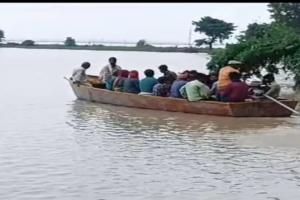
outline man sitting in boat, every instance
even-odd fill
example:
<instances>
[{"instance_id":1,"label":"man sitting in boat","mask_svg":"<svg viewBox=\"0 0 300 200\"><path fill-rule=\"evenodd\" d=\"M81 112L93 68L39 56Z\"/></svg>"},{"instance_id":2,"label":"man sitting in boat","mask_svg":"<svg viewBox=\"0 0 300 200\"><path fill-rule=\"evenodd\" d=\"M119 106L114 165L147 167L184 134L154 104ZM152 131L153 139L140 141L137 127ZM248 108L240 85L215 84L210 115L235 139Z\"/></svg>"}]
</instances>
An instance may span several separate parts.
<instances>
[{"instance_id":1,"label":"man sitting in boat","mask_svg":"<svg viewBox=\"0 0 300 200\"><path fill-rule=\"evenodd\" d=\"M228 66L226 66L220 69L218 79L218 86L217 91L218 89L218 94L217 94L219 101L221 97L222 99L223 93L226 88L231 82L229 75L231 72L235 72L240 73L240 67L242 66L242 62L234 60L230 60L228 63Z\"/></svg>"},{"instance_id":2,"label":"man sitting in boat","mask_svg":"<svg viewBox=\"0 0 300 200\"><path fill-rule=\"evenodd\" d=\"M114 57L110 57L109 60L109 64L103 67L101 71L100 72L99 77L99 81L103 83L105 83L116 71L121 70L121 67L120 66L115 63L117 63L117 59Z\"/></svg>"},{"instance_id":3,"label":"man sitting in boat","mask_svg":"<svg viewBox=\"0 0 300 200\"><path fill-rule=\"evenodd\" d=\"M187 81L189 82L197 79L196 78L196 77L198 73L196 70L192 70L188 71L188 77Z\"/></svg>"},{"instance_id":4,"label":"man sitting in boat","mask_svg":"<svg viewBox=\"0 0 300 200\"><path fill-rule=\"evenodd\" d=\"M132 70L131 72L130 70L129 76L126 80L125 78L123 89L123 92L132 93L138 94L140 92L139 81L139 76L138 71L134 70Z\"/></svg>"},{"instance_id":5,"label":"man sitting in boat","mask_svg":"<svg viewBox=\"0 0 300 200\"><path fill-rule=\"evenodd\" d=\"M209 76L208 85L209 89L210 87L210 91L209 93L211 98L213 99L217 99L216 95L217 95L218 79L218 74L215 72L210 72Z\"/></svg>"},{"instance_id":6,"label":"man sitting in boat","mask_svg":"<svg viewBox=\"0 0 300 200\"><path fill-rule=\"evenodd\" d=\"M279 84L275 81L275 78L273 74L268 74L264 76L262 82L263 80L263 83L267 86L265 95L266 95L270 96L274 98L278 98L280 93L281 88Z\"/></svg>"},{"instance_id":7,"label":"man sitting in boat","mask_svg":"<svg viewBox=\"0 0 300 200\"><path fill-rule=\"evenodd\" d=\"M212 88L214 84L218 81L218 74L216 72L212 71L211 71L208 76L208 81L207 86L210 88Z\"/></svg>"},{"instance_id":8,"label":"man sitting in boat","mask_svg":"<svg viewBox=\"0 0 300 200\"><path fill-rule=\"evenodd\" d=\"M262 86L261 82L255 81L249 81L247 85L249 86L249 88L248 92L250 96L250 98L254 100L258 100L264 97L263 96L263 95L265 91L264 90Z\"/></svg>"},{"instance_id":9,"label":"man sitting in boat","mask_svg":"<svg viewBox=\"0 0 300 200\"><path fill-rule=\"evenodd\" d=\"M153 90L153 95L155 96L168 97L170 92L170 87L171 85L169 80L164 76L160 77L159 77L157 81L158 81L158 83L154 85Z\"/></svg>"},{"instance_id":10,"label":"man sitting in boat","mask_svg":"<svg viewBox=\"0 0 300 200\"><path fill-rule=\"evenodd\" d=\"M154 78L154 72L152 69L148 69L144 71L144 73L146 77L144 79L140 80L139 87L140 85L140 91L142 91L138 94L141 95L152 95L152 93L154 85L158 83L156 78Z\"/></svg>"},{"instance_id":11,"label":"man sitting in boat","mask_svg":"<svg viewBox=\"0 0 300 200\"><path fill-rule=\"evenodd\" d=\"M168 66L166 65L160 65L159 68L160 72L164 74L164 77L166 77L168 81L172 84L177 78L177 76L175 72L171 71L168 70Z\"/></svg>"},{"instance_id":12,"label":"man sitting in boat","mask_svg":"<svg viewBox=\"0 0 300 200\"><path fill-rule=\"evenodd\" d=\"M249 92L248 94L249 88L248 86L245 82L241 81L241 77L240 73L236 72L231 72L229 75L231 82L228 86L224 89L223 94L221 98L221 101L226 102L241 102L245 101L245 99L249 98Z\"/></svg>"},{"instance_id":13,"label":"man sitting in boat","mask_svg":"<svg viewBox=\"0 0 300 200\"><path fill-rule=\"evenodd\" d=\"M78 84L79 86L79 84L90 85L88 86L92 85L88 82L87 78L86 71L90 66L90 63L88 62L83 62L81 65L81 67L74 69L72 75L71 79L74 84Z\"/></svg>"},{"instance_id":14,"label":"man sitting in boat","mask_svg":"<svg viewBox=\"0 0 300 200\"><path fill-rule=\"evenodd\" d=\"M127 70L120 70L118 76L114 81L113 86L113 90L116 91L123 92L124 82L128 77L129 75L129 71Z\"/></svg>"},{"instance_id":15,"label":"man sitting in boat","mask_svg":"<svg viewBox=\"0 0 300 200\"><path fill-rule=\"evenodd\" d=\"M209 99L209 87L205 84L207 80L207 75L206 75L202 73L197 73L196 76L196 80L190 81L180 88L180 92L183 97L188 99L188 101L197 101L202 100Z\"/></svg>"},{"instance_id":16,"label":"man sitting in boat","mask_svg":"<svg viewBox=\"0 0 300 200\"><path fill-rule=\"evenodd\" d=\"M118 75L120 72L120 70L115 71L112 75L113 76L108 76L107 81L106 79L105 85L106 89L111 90L113 90L113 84L115 80L118 76Z\"/></svg>"},{"instance_id":17,"label":"man sitting in boat","mask_svg":"<svg viewBox=\"0 0 300 200\"><path fill-rule=\"evenodd\" d=\"M180 88L185 85L188 81L187 82L188 76L188 71L184 71L186 72L181 73L177 76L177 80L174 81L171 86L170 93L170 97L179 98L183 98L180 92Z\"/></svg>"}]
</instances>

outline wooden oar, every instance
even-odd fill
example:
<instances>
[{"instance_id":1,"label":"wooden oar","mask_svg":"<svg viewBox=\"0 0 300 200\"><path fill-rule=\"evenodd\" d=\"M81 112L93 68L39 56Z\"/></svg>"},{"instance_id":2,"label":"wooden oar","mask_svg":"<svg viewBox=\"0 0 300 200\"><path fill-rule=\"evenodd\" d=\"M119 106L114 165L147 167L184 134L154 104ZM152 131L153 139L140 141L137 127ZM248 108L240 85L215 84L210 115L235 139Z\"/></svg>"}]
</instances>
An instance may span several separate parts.
<instances>
[{"instance_id":1,"label":"wooden oar","mask_svg":"<svg viewBox=\"0 0 300 200\"><path fill-rule=\"evenodd\" d=\"M277 100L270 96L265 94L262 95L269 99L280 105L285 108L297 115L300 115L300 113L297 111L291 108Z\"/></svg>"}]
</instances>

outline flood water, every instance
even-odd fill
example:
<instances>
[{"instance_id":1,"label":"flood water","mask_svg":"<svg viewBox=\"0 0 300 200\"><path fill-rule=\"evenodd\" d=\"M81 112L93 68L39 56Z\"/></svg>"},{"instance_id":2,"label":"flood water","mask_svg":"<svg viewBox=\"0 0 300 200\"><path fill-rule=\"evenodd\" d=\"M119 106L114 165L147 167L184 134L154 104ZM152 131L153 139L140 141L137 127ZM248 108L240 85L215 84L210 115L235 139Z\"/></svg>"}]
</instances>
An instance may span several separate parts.
<instances>
[{"instance_id":1,"label":"flood water","mask_svg":"<svg viewBox=\"0 0 300 200\"><path fill-rule=\"evenodd\" d=\"M190 200L199 199L204 200L223 199L228 200L279 199L300 200L300 118L294 116L290 118L238 118L205 116L127 108L93 103L77 100L63 76L71 74L72 69L84 61L89 61L93 64L89 70L90 74L97 74L110 56L117 56L120 66L130 69L138 68L141 72L148 67L155 68L160 64L166 63L175 71L182 71L183 67L187 69L205 70L206 54L91 51L4 49L0 48L1 97L0 106L0 200L40 200L49 199L92 200L171 199L179 200L186 199Z\"/></svg>"}]
</instances>

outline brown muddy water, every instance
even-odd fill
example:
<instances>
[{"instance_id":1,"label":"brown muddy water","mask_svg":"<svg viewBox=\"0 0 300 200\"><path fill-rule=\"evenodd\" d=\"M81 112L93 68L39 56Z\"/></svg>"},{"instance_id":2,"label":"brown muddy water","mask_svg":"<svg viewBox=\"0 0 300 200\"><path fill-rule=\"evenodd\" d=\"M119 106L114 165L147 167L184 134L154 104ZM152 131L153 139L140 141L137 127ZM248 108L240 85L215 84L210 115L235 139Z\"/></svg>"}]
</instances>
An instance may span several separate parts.
<instances>
[{"instance_id":1,"label":"brown muddy water","mask_svg":"<svg viewBox=\"0 0 300 200\"><path fill-rule=\"evenodd\" d=\"M154 68L163 63L170 65L174 71L180 71L184 68L204 71L208 56L204 54L166 53L48 50L0 49L1 94L0 103L0 199L8 200L81 199L95 200L126 199L202 199L206 200L215 199L237 200L242 199L283 199L300 200L300 118L295 116L288 118L238 118L205 116L127 108L93 103L77 100L63 76L70 75L72 69L84 61L92 62L90 73L95 75L106 62L109 56L116 56L121 66L130 69L137 68L141 71L149 67Z\"/></svg>"}]
</instances>

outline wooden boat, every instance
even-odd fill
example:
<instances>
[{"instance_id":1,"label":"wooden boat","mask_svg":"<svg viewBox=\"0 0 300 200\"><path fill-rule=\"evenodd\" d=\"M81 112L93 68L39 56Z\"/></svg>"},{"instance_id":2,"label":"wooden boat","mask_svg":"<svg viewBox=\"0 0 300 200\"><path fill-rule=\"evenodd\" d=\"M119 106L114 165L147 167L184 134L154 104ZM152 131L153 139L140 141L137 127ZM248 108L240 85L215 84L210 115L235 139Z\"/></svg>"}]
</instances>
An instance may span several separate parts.
<instances>
[{"instance_id":1,"label":"wooden boat","mask_svg":"<svg viewBox=\"0 0 300 200\"><path fill-rule=\"evenodd\" d=\"M292 112L272 101L266 100L242 102L230 103L214 101L206 101L190 102L185 99L172 98L168 97L144 96L135 94L111 91L90 86L73 84L71 80L66 78L68 81L78 99L86 100L88 101L114 105L147 109L167 111L190 113L199 114L224 116L241 117L287 117L291 116ZM291 100L281 100L279 101L293 109L297 106L297 101ZM97 76L89 76L90 82L95 82Z\"/></svg>"}]
</instances>

